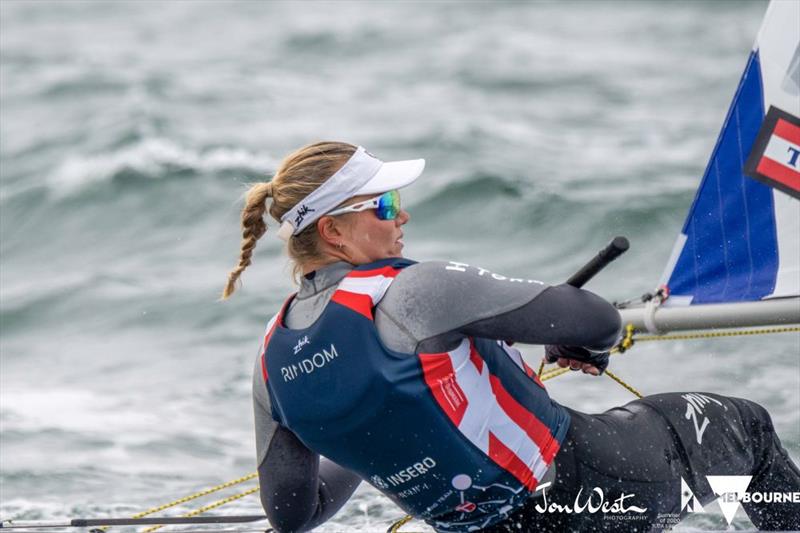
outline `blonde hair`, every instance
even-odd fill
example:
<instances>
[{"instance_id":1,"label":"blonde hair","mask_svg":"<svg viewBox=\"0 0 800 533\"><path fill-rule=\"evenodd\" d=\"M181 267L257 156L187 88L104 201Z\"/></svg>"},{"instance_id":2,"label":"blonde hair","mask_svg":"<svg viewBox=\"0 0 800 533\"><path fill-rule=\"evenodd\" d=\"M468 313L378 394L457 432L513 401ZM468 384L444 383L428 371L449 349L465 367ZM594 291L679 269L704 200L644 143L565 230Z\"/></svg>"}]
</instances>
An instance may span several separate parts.
<instances>
[{"instance_id":1,"label":"blonde hair","mask_svg":"<svg viewBox=\"0 0 800 533\"><path fill-rule=\"evenodd\" d=\"M357 147L347 143L327 141L315 143L304 147L288 155L282 162L270 182L255 183L247 193L245 203L241 216L242 238L238 265L229 273L227 282L222 295L223 300L227 298L236 290L237 282L243 272L251 263L252 254L258 240L268 229L263 217L267 209L266 200L272 197L272 203L269 209L270 216L279 222L282 216L339 170L355 152ZM304 263L320 258L318 234L316 224L312 224L298 234L291 237L288 242L288 254L293 263L293 272L296 277Z\"/></svg>"}]
</instances>

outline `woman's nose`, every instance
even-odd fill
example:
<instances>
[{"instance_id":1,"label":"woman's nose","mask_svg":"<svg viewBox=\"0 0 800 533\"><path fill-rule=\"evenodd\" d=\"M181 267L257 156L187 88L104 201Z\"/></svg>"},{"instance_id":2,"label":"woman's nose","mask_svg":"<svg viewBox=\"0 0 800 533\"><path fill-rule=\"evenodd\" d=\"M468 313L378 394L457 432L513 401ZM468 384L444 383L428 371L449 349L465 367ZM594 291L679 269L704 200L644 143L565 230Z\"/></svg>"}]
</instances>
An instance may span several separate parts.
<instances>
[{"instance_id":1,"label":"woman's nose","mask_svg":"<svg viewBox=\"0 0 800 533\"><path fill-rule=\"evenodd\" d=\"M410 219L410 215L406 210L402 209L398 215L397 219L397 226L401 226L407 223Z\"/></svg>"}]
</instances>

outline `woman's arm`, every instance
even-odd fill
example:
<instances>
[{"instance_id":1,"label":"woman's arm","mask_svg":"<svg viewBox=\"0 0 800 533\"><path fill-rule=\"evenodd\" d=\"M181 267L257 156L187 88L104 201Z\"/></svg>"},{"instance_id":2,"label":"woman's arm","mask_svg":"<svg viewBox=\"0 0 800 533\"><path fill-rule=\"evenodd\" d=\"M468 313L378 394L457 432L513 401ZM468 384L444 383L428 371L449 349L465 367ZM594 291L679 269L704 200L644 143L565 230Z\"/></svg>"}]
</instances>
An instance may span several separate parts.
<instances>
[{"instance_id":1,"label":"woman's arm","mask_svg":"<svg viewBox=\"0 0 800 533\"><path fill-rule=\"evenodd\" d=\"M535 344L557 344L582 346L595 350L605 350L616 342L621 328L620 314L609 303L592 293L566 285L552 287L536 280L506 276L458 262L427 262L413 265L403 270L396 278L379 305L376 314L376 324L383 340L391 348L401 352L438 351L451 349L466 335Z\"/></svg>"},{"instance_id":2,"label":"woman's arm","mask_svg":"<svg viewBox=\"0 0 800 533\"><path fill-rule=\"evenodd\" d=\"M355 474L320 456L306 447L292 432L272 419L269 399L258 362L254 374L253 388L260 496L262 505L273 528L279 532L295 532L308 530L321 524L333 516L347 501L360 483L360 478Z\"/></svg>"},{"instance_id":3,"label":"woman's arm","mask_svg":"<svg viewBox=\"0 0 800 533\"><path fill-rule=\"evenodd\" d=\"M457 330L472 336L496 338L526 343L582 346L594 351L604 351L610 348L618 341L621 328L621 319L616 309L602 298L590 292L567 285L561 285L553 287L548 287L528 302L505 313L461 326Z\"/></svg>"}]
</instances>

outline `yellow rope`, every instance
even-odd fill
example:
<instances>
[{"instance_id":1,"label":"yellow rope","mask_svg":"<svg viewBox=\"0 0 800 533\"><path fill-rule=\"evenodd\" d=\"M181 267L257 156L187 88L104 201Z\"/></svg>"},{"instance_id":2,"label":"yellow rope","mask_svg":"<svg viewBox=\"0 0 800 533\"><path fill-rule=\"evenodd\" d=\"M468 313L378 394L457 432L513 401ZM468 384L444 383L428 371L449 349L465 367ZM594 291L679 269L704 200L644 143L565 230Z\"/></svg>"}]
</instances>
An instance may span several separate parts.
<instances>
[{"instance_id":1,"label":"yellow rope","mask_svg":"<svg viewBox=\"0 0 800 533\"><path fill-rule=\"evenodd\" d=\"M543 381L557 377L570 371L569 367L565 368L559 368L561 367L549 370L540 378Z\"/></svg>"},{"instance_id":2,"label":"yellow rope","mask_svg":"<svg viewBox=\"0 0 800 533\"><path fill-rule=\"evenodd\" d=\"M612 372L606 369L604 373L623 387L641 399L643 396L639 391L630 385L625 382L619 377Z\"/></svg>"},{"instance_id":3,"label":"yellow rope","mask_svg":"<svg viewBox=\"0 0 800 533\"><path fill-rule=\"evenodd\" d=\"M634 337L636 331L632 323L625 326L625 335L619 344L610 350L610 354L620 354L626 352L637 342L683 340L743 336L792 332L800 332L800 326L794 326L728 331L711 332L653 336ZM557 377L569 371L569 368L561 368L544 371L544 359L539 367L539 376L542 381ZM641 393L612 372L606 369L605 374L639 398L643 397Z\"/></svg>"},{"instance_id":4,"label":"yellow rope","mask_svg":"<svg viewBox=\"0 0 800 533\"><path fill-rule=\"evenodd\" d=\"M634 343L633 337L635 332L634 325L629 323L625 329L626 333L625 336L617 347L615 347L615 350L621 353L623 353L632 347Z\"/></svg>"},{"instance_id":5,"label":"yellow rope","mask_svg":"<svg viewBox=\"0 0 800 533\"><path fill-rule=\"evenodd\" d=\"M196 516L208 511L237 500L255 492L259 491L259 487L258 485L241 493L230 496L197 509L181 516L186 518ZM163 525L157 525L146 529L141 533L150 533L163 527Z\"/></svg>"},{"instance_id":6,"label":"yellow rope","mask_svg":"<svg viewBox=\"0 0 800 533\"><path fill-rule=\"evenodd\" d=\"M748 330L726 331L702 333L685 334L636 337L635 342L659 341L682 340L687 340L705 338L712 338L755 335L764 334L770 334L792 332L800 332L800 326L791 326L789 327L768 328ZM632 328L631 324L626 327Z\"/></svg>"},{"instance_id":7,"label":"yellow rope","mask_svg":"<svg viewBox=\"0 0 800 533\"><path fill-rule=\"evenodd\" d=\"M388 533L398 533L400 528L405 524L413 519L413 516L407 515L402 518L391 525L387 532Z\"/></svg>"},{"instance_id":8,"label":"yellow rope","mask_svg":"<svg viewBox=\"0 0 800 533\"><path fill-rule=\"evenodd\" d=\"M186 496L168 503L147 510L134 515L130 518L141 518L196 499L255 478L258 473L254 473L235 479L199 492ZM110 526L104 526L99 530L107 531Z\"/></svg>"}]
</instances>

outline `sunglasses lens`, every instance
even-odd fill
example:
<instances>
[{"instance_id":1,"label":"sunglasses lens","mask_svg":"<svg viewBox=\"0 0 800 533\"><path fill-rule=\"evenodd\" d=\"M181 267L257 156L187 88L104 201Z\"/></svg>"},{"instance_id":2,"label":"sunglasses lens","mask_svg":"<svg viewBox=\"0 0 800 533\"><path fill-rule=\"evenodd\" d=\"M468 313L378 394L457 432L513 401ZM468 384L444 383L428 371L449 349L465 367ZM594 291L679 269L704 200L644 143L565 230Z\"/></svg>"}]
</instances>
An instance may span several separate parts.
<instances>
[{"instance_id":1,"label":"sunglasses lens","mask_svg":"<svg viewBox=\"0 0 800 533\"><path fill-rule=\"evenodd\" d=\"M400 196L398 191L394 190L383 194L378 201L377 215L380 220L394 220L399 214L401 208L400 205Z\"/></svg>"}]
</instances>

